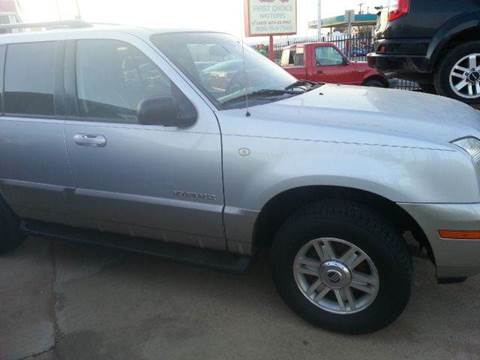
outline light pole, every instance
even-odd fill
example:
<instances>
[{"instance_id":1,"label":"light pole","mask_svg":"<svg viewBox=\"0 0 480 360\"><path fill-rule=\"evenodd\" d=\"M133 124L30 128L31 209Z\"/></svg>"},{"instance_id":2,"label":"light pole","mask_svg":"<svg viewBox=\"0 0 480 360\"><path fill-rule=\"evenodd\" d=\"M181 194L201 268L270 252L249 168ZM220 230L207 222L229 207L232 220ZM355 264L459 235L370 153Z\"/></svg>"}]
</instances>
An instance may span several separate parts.
<instances>
[{"instance_id":1,"label":"light pole","mask_svg":"<svg viewBox=\"0 0 480 360\"><path fill-rule=\"evenodd\" d=\"M316 0L318 1L317 8L317 20L318 36L318 40L321 41L322 37L322 0Z\"/></svg>"},{"instance_id":2,"label":"light pole","mask_svg":"<svg viewBox=\"0 0 480 360\"><path fill-rule=\"evenodd\" d=\"M82 19L81 14L80 6L79 4L79 0L74 0L76 6L77 14L77 20L81 20Z\"/></svg>"},{"instance_id":3,"label":"light pole","mask_svg":"<svg viewBox=\"0 0 480 360\"><path fill-rule=\"evenodd\" d=\"M363 6L365 3L359 3L359 14L362 14Z\"/></svg>"},{"instance_id":4,"label":"light pole","mask_svg":"<svg viewBox=\"0 0 480 360\"><path fill-rule=\"evenodd\" d=\"M57 15L58 21L61 21L61 11L60 9L59 0L57 0L55 1L56 5Z\"/></svg>"}]
</instances>

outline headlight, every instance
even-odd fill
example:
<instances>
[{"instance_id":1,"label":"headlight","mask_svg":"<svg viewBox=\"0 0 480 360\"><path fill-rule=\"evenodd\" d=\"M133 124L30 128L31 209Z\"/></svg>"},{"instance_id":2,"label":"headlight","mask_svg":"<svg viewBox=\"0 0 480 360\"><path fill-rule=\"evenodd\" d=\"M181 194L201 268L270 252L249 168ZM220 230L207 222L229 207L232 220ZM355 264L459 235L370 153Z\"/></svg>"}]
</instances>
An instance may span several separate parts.
<instances>
[{"instance_id":1,"label":"headlight","mask_svg":"<svg viewBox=\"0 0 480 360\"><path fill-rule=\"evenodd\" d=\"M463 149L465 151L471 156L474 162L479 162L480 160L480 140L474 137L466 137L453 141L452 143Z\"/></svg>"}]
</instances>

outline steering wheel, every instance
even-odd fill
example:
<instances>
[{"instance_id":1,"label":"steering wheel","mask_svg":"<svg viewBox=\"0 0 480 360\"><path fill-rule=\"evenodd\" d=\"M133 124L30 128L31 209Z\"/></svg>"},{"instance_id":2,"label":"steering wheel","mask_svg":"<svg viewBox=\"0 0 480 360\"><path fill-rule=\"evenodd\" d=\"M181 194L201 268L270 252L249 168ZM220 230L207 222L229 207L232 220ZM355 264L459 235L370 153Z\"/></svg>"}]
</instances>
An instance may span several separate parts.
<instances>
[{"instance_id":1,"label":"steering wheel","mask_svg":"<svg viewBox=\"0 0 480 360\"><path fill-rule=\"evenodd\" d=\"M226 95L232 94L236 92L246 88L248 86L247 81L246 74L242 71L237 71L232 77L226 87L225 92Z\"/></svg>"}]
</instances>

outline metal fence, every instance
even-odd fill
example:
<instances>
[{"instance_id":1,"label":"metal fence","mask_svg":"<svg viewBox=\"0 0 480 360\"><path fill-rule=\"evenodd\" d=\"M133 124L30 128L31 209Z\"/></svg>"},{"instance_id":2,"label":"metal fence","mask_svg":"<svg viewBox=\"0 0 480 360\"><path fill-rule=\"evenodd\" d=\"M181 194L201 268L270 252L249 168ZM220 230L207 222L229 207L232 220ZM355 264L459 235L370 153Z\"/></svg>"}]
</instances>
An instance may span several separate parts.
<instances>
[{"instance_id":1,"label":"metal fence","mask_svg":"<svg viewBox=\"0 0 480 360\"><path fill-rule=\"evenodd\" d=\"M370 32L364 34L349 36L323 36L321 42L329 42L335 44L347 57L351 61L367 61L367 54L374 51L373 37ZM278 39L274 47L275 57L275 62L280 63L282 51L285 47L302 43L313 43L320 41L316 38L308 37L302 38L298 37L292 38L287 37ZM395 88L407 90L417 91L421 90L416 82L400 79L393 79L392 84Z\"/></svg>"}]
</instances>

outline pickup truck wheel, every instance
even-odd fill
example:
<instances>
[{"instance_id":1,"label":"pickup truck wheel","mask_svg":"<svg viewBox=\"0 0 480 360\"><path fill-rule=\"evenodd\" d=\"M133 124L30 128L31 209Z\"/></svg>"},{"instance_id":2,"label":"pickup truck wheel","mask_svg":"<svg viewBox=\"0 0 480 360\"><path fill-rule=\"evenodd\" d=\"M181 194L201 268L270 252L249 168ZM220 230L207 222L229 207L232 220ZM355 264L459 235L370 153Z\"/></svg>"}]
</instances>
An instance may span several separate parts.
<instances>
[{"instance_id":1,"label":"pickup truck wheel","mask_svg":"<svg viewBox=\"0 0 480 360\"><path fill-rule=\"evenodd\" d=\"M383 82L377 79L367 79L362 85L362 86L373 87L379 87L383 88L388 87Z\"/></svg>"},{"instance_id":2,"label":"pickup truck wheel","mask_svg":"<svg viewBox=\"0 0 480 360\"><path fill-rule=\"evenodd\" d=\"M458 46L448 52L438 68L435 77L435 86L439 94L459 100L469 104L480 104L480 41L473 41Z\"/></svg>"},{"instance_id":3,"label":"pickup truck wheel","mask_svg":"<svg viewBox=\"0 0 480 360\"><path fill-rule=\"evenodd\" d=\"M326 201L312 205L293 215L278 231L272 247L272 266L273 278L278 291L285 302L298 314L313 325L329 330L352 334L368 333L381 329L395 320L402 312L406 306L410 297L412 282L412 261L404 240L397 230L367 208L358 204L342 201Z\"/></svg>"},{"instance_id":4,"label":"pickup truck wheel","mask_svg":"<svg viewBox=\"0 0 480 360\"><path fill-rule=\"evenodd\" d=\"M0 197L0 254L4 254L15 249L22 243L25 237L20 230L20 226L18 218L13 213L3 201Z\"/></svg>"}]
</instances>

